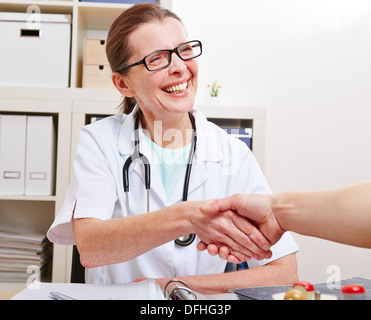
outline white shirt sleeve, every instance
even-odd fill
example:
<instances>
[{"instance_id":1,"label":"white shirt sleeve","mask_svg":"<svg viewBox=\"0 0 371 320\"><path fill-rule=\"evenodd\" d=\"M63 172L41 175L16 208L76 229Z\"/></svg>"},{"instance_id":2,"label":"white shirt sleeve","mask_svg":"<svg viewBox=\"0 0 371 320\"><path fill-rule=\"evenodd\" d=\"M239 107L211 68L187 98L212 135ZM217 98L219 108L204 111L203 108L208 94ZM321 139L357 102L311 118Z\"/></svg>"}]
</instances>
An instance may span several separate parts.
<instances>
[{"instance_id":1,"label":"white shirt sleeve","mask_svg":"<svg viewBox=\"0 0 371 320\"><path fill-rule=\"evenodd\" d=\"M77 218L94 218L102 220L106 220L112 218L112 214L115 203L117 199L115 179L109 167L109 163L106 158L105 146L102 142L98 133L94 126L87 126L82 129L79 138L74 161L74 175L68 189L65 200L54 222L47 233L49 240L55 243L70 245L75 243L72 225L72 217Z\"/></svg>"},{"instance_id":2,"label":"white shirt sleeve","mask_svg":"<svg viewBox=\"0 0 371 320\"><path fill-rule=\"evenodd\" d=\"M299 251L299 248L289 232L286 232L276 244L271 247L272 255L273 256L269 259L258 260L252 259L247 262L249 268L253 268L265 265L273 261L288 255L296 252Z\"/></svg>"}]
</instances>

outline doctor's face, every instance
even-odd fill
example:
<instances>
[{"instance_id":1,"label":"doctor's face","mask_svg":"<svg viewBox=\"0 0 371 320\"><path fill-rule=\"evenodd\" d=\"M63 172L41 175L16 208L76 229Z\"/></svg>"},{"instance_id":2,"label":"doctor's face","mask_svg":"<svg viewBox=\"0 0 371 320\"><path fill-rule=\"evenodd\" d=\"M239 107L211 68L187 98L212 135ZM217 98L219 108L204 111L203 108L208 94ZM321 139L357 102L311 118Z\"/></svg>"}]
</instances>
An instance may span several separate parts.
<instances>
[{"instance_id":1,"label":"doctor's face","mask_svg":"<svg viewBox=\"0 0 371 320\"><path fill-rule=\"evenodd\" d=\"M167 112L176 113L184 113L189 111L193 107L198 83L198 65L196 59L184 61L178 57L176 53L172 53L170 65L163 69L155 71L148 71L146 67L142 64L131 68L127 74L122 76L126 85L131 91L131 96L135 97L144 114L153 118L153 120L166 117ZM155 22L143 24L131 34L129 40L133 53L127 64L131 64L141 60L146 56L156 51L161 50L173 49L183 43L188 41L184 28L180 22L173 18L168 18L163 22Z\"/></svg>"}]
</instances>

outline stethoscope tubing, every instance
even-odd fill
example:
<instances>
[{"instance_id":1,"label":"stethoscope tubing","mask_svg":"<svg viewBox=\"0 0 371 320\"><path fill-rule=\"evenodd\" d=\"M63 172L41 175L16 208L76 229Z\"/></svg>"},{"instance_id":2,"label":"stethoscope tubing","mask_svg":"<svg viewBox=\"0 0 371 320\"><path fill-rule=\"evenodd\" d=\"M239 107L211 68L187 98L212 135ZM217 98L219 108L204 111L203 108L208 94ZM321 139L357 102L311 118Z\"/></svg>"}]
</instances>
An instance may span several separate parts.
<instances>
[{"instance_id":1,"label":"stethoscope tubing","mask_svg":"<svg viewBox=\"0 0 371 320\"><path fill-rule=\"evenodd\" d=\"M151 174L150 163L147 157L139 152L139 125L140 111L138 111L135 121L134 128L134 136L135 142L134 151L132 155L125 161L123 168L123 186L126 198L126 207L128 215L130 216L129 193L129 168L133 161L137 160L142 161L144 166L145 176L145 186L147 193L147 212L150 212L150 196L149 194L151 181L150 178ZM189 112L189 116L193 129L192 144L187 165L183 190L183 195L182 200L187 202L190 176L195 152L197 139L196 132L195 119ZM182 246L187 246L191 244L195 239L195 235L193 233L174 240L177 245Z\"/></svg>"},{"instance_id":2,"label":"stethoscope tubing","mask_svg":"<svg viewBox=\"0 0 371 320\"><path fill-rule=\"evenodd\" d=\"M130 215L129 196L129 168L133 161L138 160L142 161L144 166L145 174L145 187L147 191L147 212L150 212L150 206L149 193L151 181L150 180L151 175L150 172L150 163L147 157L141 153L140 154L139 147L139 133L138 129L139 125L139 113L136 117L135 122L134 132L135 140L135 145L133 154L125 161L123 169L123 183L124 191L126 195L126 204L128 215Z\"/></svg>"}]
</instances>

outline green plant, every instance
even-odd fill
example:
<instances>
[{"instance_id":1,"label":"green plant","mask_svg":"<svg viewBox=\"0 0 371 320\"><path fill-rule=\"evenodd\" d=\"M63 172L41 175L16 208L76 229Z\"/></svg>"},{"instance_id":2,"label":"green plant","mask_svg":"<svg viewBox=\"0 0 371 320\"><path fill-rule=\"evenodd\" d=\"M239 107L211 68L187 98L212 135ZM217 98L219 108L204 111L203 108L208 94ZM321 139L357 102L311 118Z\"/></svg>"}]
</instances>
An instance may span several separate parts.
<instances>
[{"instance_id":1,"label":"green plant","mask_svg":"<svg viewBox=\"0 0 371 320\"><path fill-rule=\"evenodd\" d=\"M220 87L222 86L218 85L218 81L213 81L215 82L211 85L208 85L208 88L210 88L210 96L213 97L218 97L219 91L222 88Z\"/></svg>"}]
</instances>

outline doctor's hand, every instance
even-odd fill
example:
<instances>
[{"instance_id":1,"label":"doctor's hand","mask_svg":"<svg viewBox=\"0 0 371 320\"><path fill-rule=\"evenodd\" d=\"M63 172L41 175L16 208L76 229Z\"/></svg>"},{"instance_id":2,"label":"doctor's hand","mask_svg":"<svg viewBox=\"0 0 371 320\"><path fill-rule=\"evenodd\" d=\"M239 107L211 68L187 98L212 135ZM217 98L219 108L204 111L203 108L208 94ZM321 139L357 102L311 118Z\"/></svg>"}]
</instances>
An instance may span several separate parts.
<instances>
[{"instance_id":1,"label":"doctor's hand","mask_svg":"<svg viewBox=\"0 0 371 320\"><path fill-rule=\"evenodd\" d=\"M213 201L201 207L200 210L206 214L218 214L230 211L237 213L242 217L248 218L253 224L269 241L271 245L275 244L282 236L285 231L282 228L273 213L272 208L271 198L269 195L245 194L237 194L226 198ZM222 258L235 263L240 259L225 247L219 246L212 243L201 242L197 245L200 251L208 249L209 254L214 255L218 254Z\"/></svg>"},{"instance_id":2,"label":"doctor's hand","mask_svg":"<svg viewBox=\"0 0 371 320\"><path fill-rule=\"evenodd\" d=\"M201 204L196 202L197 210L191 209L194 214L189 215L194 231L203 243L214 247L221 251L220 257L224 259L228 258L235 259L230 262L240 261L247 261L251 258L259 260L271 257L270 243L254 225L245 218L232 210L227 210L211 209L215 206L211 204L210 210L199 211L200 206L203 205L207 208L207 202L201 202ZM187 202L186 205L193 205L196 203ZM226 252L228 254L225 258Z\"/></svg>"}]
</instances>

